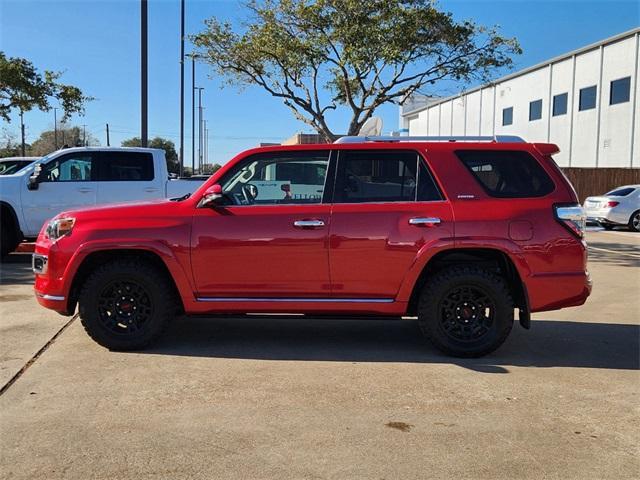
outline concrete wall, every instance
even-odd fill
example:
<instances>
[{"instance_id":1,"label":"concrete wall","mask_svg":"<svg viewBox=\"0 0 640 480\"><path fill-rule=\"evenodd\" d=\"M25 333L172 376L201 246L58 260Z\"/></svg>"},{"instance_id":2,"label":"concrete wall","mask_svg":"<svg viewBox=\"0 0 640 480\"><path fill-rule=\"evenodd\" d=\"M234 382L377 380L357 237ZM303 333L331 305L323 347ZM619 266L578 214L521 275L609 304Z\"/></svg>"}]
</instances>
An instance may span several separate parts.
<instances>
[{"instance_id":1,"label":"concrete wall","mask_svg":"<svg viewBox=\"0 0 640 480\"><path fill-rule=\"evenodd\" d=\"M598 167L609 168L640 167L640 110L638 90L640 28L636 30L539 65L460 95L433 103L426 107L401 116L402 125L407 126L410 135L496 135L505 134L518 135L531 142L549 142L558 144L561 150L555 159L561 166L588 168ZM611 81L631 76L630 99L626 102L610 106ZM597 86L596 108L579 111L580 88ZM552 116L553 96L567 92L567 114ZM530 101L542 100L542 118L529 121ZM503 109L513 107L513 124L503 125Z\"/></svg>"}]
</instances>

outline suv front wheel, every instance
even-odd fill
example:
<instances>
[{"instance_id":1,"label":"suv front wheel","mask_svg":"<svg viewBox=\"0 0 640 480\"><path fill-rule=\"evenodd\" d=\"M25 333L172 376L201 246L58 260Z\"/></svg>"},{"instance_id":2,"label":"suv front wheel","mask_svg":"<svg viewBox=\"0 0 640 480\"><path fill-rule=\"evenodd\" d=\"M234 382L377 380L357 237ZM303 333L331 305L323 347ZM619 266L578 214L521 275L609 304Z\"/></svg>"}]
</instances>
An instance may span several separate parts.
<instances>
[{"instance_id":1,"label":"suv front wheel","mask_svg":"<svg viewBox=\"0 0 640 480\"><path fill-rule=\"evenodd\" d=\"M418 315L420 328L427 339L444 353L458 357L480 357L497 349L505 340L512 329L514 304L505 280L489 271L473 266L453 266L440 271L427 281L419 300Z\"/></svg>"}]
</instances>

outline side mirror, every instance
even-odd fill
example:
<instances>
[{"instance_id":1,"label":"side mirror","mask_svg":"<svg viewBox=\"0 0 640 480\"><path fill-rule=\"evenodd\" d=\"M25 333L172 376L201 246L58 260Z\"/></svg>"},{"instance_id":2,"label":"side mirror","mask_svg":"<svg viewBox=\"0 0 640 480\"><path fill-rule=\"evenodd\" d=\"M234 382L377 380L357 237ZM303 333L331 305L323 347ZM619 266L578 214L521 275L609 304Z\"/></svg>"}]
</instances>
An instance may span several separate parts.
<instances>
[{"instance_id":1,"label":"side mirror","mask_svg":"<svg viewBox=\"0 0 640 480\"><path fill-rule=\"evenodd\" d=\"M28 180L27 188L30 190L36 190L38 189L39 181L38 182L42 169L42 168L41 164L37 164L34 168L34 170L30 176Z\"/></svg>"},{"instance_id":2,"label":"side mirror","mask_svg":"<svg viewBox=\"0 0 640 480\"><path fill-rule=\"evenodd\" d=\"M224 196L222 188L220 184L214 184L207 189L199 202L198 207L199 208L209 207L217 205Z\"/></svg>"}]
</instances>

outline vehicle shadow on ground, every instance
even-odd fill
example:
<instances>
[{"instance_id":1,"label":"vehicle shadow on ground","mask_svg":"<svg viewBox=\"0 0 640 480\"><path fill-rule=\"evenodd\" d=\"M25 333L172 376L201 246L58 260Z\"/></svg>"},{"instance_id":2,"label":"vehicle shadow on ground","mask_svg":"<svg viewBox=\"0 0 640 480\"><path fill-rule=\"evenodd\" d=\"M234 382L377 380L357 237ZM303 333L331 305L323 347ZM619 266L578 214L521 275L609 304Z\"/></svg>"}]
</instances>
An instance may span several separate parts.
<instances>
[{"instance_id":1,"label":"vehicle shadow on ground","mask_svg":"<svg viewBox=\"0 0 640 480\"><path fill-rule=\"evenodd\" d=\"M31 268L31 261L32 255L29 253L13 253L4 258L0 264L0 285L26 285L34 283L34 275Z\"/></svg>"},{"instance_id":2,"label":"vehicle shadow on ground","mask_svg":"<svg viewBox=\"0 0 640 480\"><path fill-rule=\"evenodd\" d=\"M603 263L615 266L632 267L640 267L640 249L639 245L605 242L607 243L588 241L588 262L594 262Z\"/></svg>"},{"instance_id":3,"label":"vehicle shadow on ground","mask_svg":"<svg viewBox=\"0 0 640 480\"><path fill-rule=\"evenodd\" d=\"M635 370L640 368L640 325L563 321L533 320L531 331L525 331L517 324L504 346L493 354L479 359L454 359L441 354L423 340L416 321L410 320L344 320L300 318L295 319L225 318L183 318L175 321L156 347L139 353L220 358L271 360L363 362L452 363L484 373L508 373L508 366L529 367L576 367Z\"/></svg>"}]
</instances>

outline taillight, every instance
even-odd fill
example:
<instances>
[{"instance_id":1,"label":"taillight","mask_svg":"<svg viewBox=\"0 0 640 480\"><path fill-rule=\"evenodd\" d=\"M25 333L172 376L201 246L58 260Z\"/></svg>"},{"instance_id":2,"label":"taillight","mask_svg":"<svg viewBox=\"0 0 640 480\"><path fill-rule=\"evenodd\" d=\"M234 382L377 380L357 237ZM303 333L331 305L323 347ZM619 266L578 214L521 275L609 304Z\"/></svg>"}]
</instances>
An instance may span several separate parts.
<instances>
[{"instance_id":1,"label":"taillight","mask_svg":"<svg viewBox=\"0 0 640 480\"><path fill-rule=\"evenodd\" d=\"M606 206L608 208L612 208L618 205L619 205L620 202L614 201L609 201Z\"/></svg>"},{"instance_id":2,"label":"taillight","mask_svg":"<svg viewBox=\"0 0 640 480\"><path fill-rule=\"evenodd\" d=\"M555 218L572 233L579 238L583 238L586 225L586 216L583 208L578 204L554 204L554 210Z\"/></svg>"}]
</instances>

